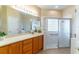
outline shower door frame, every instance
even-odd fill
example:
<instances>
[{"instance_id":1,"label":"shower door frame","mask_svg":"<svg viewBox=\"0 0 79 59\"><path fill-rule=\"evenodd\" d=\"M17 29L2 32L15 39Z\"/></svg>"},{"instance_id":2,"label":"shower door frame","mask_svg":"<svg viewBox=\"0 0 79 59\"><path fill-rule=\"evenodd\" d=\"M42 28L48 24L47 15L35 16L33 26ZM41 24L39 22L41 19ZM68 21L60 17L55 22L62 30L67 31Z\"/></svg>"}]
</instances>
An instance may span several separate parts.
<instances>
[{"instance_id":1,"label":"shower door frame","mask_svg":"<svg viewBox=\"0 0 79 59\"><path fill-rule=\"evenodd\" d=\"M59 28L59 20L70 20L70 37L69 43L69 47L59 47L59 38L58 41L58 48L70 48L71 46L71 35L72 29L71 31L72 26L71 25L72 25L72 21L71 20L73 19L69 18L58 18L58 30Z\"/></svg>"},{"instance_id":2,"label":"shower door frame","mask_svg":"<svg viewBox=\"0 0 79 59\"><path fill-rule=\"evenodd\" d=\"M72 30L71 29L72 25L71 27L72 23L71 18L63 18L51 17L45 17L42 19L46 21L46 19L58 19L58 33L59 31L59 20L70 20L70 38L69 43L70 41L69 45L70 46L66 48L70 48L71 46L71 34ZM60 47L59 46L59 38L58 40L58 48L62 48ZM64 48L66 47L61 47Z\"/></svg>"}]
</instances>

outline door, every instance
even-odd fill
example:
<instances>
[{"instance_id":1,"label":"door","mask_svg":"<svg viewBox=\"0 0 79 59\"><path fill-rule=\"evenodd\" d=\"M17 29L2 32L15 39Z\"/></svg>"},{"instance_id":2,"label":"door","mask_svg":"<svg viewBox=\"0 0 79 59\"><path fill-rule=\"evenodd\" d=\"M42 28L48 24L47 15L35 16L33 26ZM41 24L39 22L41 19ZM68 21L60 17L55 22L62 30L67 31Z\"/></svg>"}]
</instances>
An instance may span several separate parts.
<instances>
[{"instance_id":1,"label":"door","mask_svg":"<svg viewBox=\"0 0 79 59\"><path fill-rule=\"evenodd\" d=\"M41 35L40 37L39 35L39 39L38 44L39 42L38 46L39 44L38 48L39 46L39 50L43 49L43 35Z\"/></svg>"},{"instance_id":2,"label":"door","mask_svg":"<svg viewBox=\"0 0 79 59\"><path fill-rule=\"evenodd\" d=\"M58 19L50 18L46 18L44 22L44 39L45 37L44 42L44 47L45 49L56 48L58 47Z\"/></svg>"},{"instance_id":3,"label":"door","mask_svg":"<svg viewBox=\"0 0 79 59\"><path fill-rule=\"evenodd\" d=\"M23 54L32 54L32 38L28 39L27 41L27 39L23 41L22 45L23 44L22 50L23 48Z\"/></svg>"},{"instance_id":4,"label":"door","mask_svg":"<svg viewBox=\"0 0 79 59\"><path fill-rule=\"evenodd\" d=\"M59 36L58 43L58 47L70 47L70 19L59 19Z\"/></svg>"},{"instance_id":5,"label":"door","mask_svg":"<svg viewBox=\"0 0 79 59\"><path fill-rule=\"evenodd\" d=\"M22 52L22 42L16 42L18 43L14 43L10 45L9 46L9 54L21 54Z\"/></svg>"},{"instance_id":6,"label":"door","mask_svg":"<svg viewBox=\"0 0 79 59\"><path fill-rule=\"evenodd\" d=\"M34 37L33 40L33 53L37 53L39 49L38 44L39 37L38 39L38 37Z\"/></svg>"}]
</instances>

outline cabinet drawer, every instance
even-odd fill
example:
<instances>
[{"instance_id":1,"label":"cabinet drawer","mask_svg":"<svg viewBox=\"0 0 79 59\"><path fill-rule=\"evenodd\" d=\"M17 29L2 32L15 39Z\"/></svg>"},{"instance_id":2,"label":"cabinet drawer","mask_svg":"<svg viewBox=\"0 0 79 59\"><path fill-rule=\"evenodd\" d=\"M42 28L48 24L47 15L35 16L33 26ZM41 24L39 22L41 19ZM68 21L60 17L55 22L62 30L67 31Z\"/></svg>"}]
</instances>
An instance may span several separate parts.
<instances>
[{"instance_id":1,"label":"cabinet drawer","mask_svg":"<svg viewBox=\"0 0 79 59\"><path fill-rule=\"evenodd\" d=\"M29 48L23 48L23 53L25 54L26 53L27 55L27 52L31 51L32 54L32 47L27 47Z\"/></svg>"},{"instance_id":2,"label":"cabinet drawer","mask_svg":"<svg viewBox=\"0 0 79 59\"><path fill-rule=\"evenodd\" d=\"M28 48L31 47L32 47L32 43L27 44L29 45L23 45L23 50Z\"/></svg>"},{"instance_id":3,"label":"cabinet drawer","mask_svg":"<svg viewBox=\"0 0 79 59\"><path fill-rule=\"evenodd\" d=\"M27 44L32 43L32 39L28 39L24 41L23 40L23 45L29 45Z\"/></svg>"},{"instance_id":4,"label":"cabinet drawer","mask_svg":"<svg viewBox=\"0 0 79 59\"><path fill-rule=\"evenodd\" d=\"M23 54L30 54L28 53L32 54L32 39L28 39L24 41L23 42Z\"/></svg>"}]
</instances>

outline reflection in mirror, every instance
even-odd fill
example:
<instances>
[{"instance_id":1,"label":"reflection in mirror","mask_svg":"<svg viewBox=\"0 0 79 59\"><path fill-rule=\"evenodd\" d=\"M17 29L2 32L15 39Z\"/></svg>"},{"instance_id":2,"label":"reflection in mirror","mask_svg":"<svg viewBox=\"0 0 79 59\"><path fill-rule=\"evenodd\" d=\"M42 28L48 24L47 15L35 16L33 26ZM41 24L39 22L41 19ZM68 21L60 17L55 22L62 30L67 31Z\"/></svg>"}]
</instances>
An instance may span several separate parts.
<instances>
[{"instance_id":1,"label":"reflection in mirror","mask_svg":"<svg viewBox=\"0 0 79 59\"><path fill-rule=\"evenodd\" d=\"M40 25L41 21L40 23L40 18L36 17L36 18L31 19L32 25L32 31L37 32L41 32L41 23Z\"/></svg>"},{"instance_id":2,"label":"reflection in mirror","mask_svg":"<svg viewBox=\"0 0 79 59\"><path fill-rule=\"evenodd\" d=\"M30 15L22 14L21 17L21 31L20 29L21 33L27 32L30 32L31 30L31 24L30 17L31 19Z\"/></svg>"},{"instance_id":3,"label":"reflection in mirror","mask_svg":"<svg viewBox=\"0 0 79 59\"><path fill-rule=\"evenodd\" d=\"M41 27L40 22L41 24L40 20L40 17L38 17L31 15L21 12L17 11L13 9L9 10L12 12L9 14L8 13L7 20L7 34L10 35L19 34L29 32L33 31L31 32L41 32ZM1 25L1 24L0 23L0 25Z\"/></svg>"},{"instance_id":4,"label":"reflection in mirror","mask_svg":"<svg viewBox=\"0 0 79 59\"><path fill-rule=\"evenodd\" d=\"M33 16L28 14L21 13L20 20L20 26L19 31L20 33L33 32L41 32L41 24L40 17Z\"/></svg>"}]
</instances>

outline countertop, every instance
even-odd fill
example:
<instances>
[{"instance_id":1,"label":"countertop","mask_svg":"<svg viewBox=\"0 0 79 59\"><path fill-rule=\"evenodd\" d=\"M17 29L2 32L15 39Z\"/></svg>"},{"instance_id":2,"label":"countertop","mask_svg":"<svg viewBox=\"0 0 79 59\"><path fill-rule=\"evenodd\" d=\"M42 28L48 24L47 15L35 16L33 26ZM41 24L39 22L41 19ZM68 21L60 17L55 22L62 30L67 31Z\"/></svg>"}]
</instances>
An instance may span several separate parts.
<instances>
[{"instance_id":1,"label":"countertop","mask_svg":"<svg viewBox=\"0 0 79 59\"><path fill-rule=\"evenodd\" d=\"M5 36L7 37L3 40L0 40L0 47L8 45L12 43L18 42L24 40L38 36L43 35L43 33L36 33L32 34L28 33L22 33L24 34L13 35Z\"/></svg>"}]
</instances>

